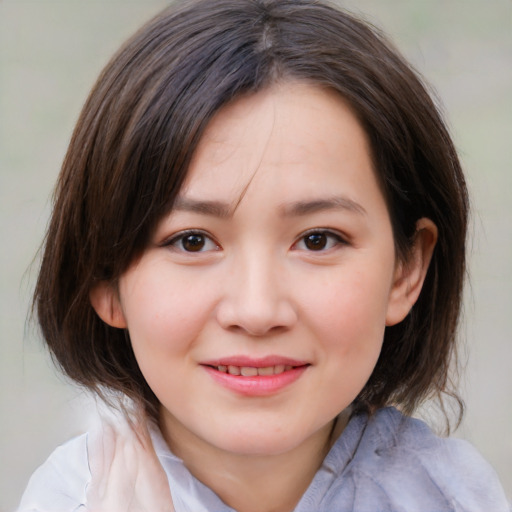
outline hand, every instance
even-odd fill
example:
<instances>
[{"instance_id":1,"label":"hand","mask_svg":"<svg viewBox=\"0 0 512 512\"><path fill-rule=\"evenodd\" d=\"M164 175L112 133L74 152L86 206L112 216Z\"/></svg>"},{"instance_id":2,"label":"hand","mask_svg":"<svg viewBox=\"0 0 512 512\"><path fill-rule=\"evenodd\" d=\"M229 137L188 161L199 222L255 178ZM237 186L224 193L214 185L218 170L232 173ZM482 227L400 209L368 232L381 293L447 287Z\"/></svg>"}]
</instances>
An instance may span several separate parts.
<instances>
[{"instance_id":1,"label":"hand","mask_svg":"<svg viewBox=\"0 0 512 512\"><path fill-rule=\"evenodd\" d=\"M102 422L101 426L90 434L88 440L88 449L91 478L86 494L86 512L175 512L166 475L157 457L146 425L140 422L131 426L124 420L115 423L107 420Z\"/></svg>"}]
</instances>

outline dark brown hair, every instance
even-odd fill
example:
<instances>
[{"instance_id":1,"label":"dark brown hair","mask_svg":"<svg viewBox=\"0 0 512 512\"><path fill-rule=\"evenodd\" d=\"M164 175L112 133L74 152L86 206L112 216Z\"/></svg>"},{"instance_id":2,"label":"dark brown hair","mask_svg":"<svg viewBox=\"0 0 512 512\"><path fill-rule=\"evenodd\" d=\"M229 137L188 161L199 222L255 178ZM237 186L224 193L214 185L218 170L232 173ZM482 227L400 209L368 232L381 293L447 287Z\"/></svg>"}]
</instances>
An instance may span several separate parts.
<instances>
[{"instance_id":1,"label":"dark brown hair","mask_svg":"<svg viewBox=\"0 0 512 512\"><path fill-rule=\"evenodd\" d=\"M157 222L169 211L185 177L189 161L206 126L215 113L234 98L256 92L284 80L298 80L333 89L349 102L369 136L374 163L390 212L398 257L406 259L418 218L429 217L438 227L439 237L424 287L416 304L404 322L386 329L381 356L371 377L355 402L356 409L372 410L393 403L409 414L425 399L450 393L449 363L453 356L465 269L465 245L467 222L467 193L459 161L440 114L418 76L376 29L327 4L314 0L196 0L169 7L134 35L111 60L100 76L81 112L59 177L34 300L43 336L57 362L72 379L99 393L112 389L143 403L150 414L157 415L158 402L138 368L127 332L103 324L90 305L89 292L100 280L115 283L133 260L142 253Z\"/></svg>"}]
</instances>

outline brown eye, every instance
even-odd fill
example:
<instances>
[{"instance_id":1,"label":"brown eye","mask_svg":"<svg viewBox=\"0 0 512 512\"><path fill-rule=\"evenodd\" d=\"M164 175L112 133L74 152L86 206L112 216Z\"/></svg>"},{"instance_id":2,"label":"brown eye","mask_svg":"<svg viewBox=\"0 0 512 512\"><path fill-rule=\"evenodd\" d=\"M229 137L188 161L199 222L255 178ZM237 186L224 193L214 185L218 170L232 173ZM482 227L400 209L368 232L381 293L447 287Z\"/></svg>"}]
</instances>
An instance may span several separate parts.
<instances>
[{"instance_id":1,"label":"brown eye","mask_svg":"<svg viewBox=\"0 0 512 512\"><path fill-rule=\"evenodd\" d=\"M200 234L190 234L184 236L181 241L181 244L184 250L188 252L197 252L202 250L205 246L205 236Z\"/></svg>"},{"instance_id":2,"label":"brown eye","mask_svg":"<svg viewBox=\"0 0 512 512\"><path fill-rule=\"evenodd\" d=\"M184 253L200 253L214 251L218 251L220 248L216 242L208 235L200 231L194 231L185 231L178 233L171 239L163 243L162 246L171 248L176 251Z\"/></svg>"},{"instance_id":3,"label":"brown eye","mask_svg":"<svg viewBox=\"0 0 512 512\"><path fill-rule=\"evenodd\" d=\"M292 247L297 250L320 252L336 248L336 246L340 246L347 245L346 240L338 233L328 230L322 230L311 230L302 235Z\"/></svg>"},{"instance_id":4,"label":"brown eye","mask_svg":"<svg viewBox=\"0 0 512 512\"><path fill-rule=\"evenodd\" d=\"M328 236L324 233L312 233L304 237L304 244L306 248L312 251L317 251L322 250L326 248L328 241Z\"/></svg>"}]
</instances>

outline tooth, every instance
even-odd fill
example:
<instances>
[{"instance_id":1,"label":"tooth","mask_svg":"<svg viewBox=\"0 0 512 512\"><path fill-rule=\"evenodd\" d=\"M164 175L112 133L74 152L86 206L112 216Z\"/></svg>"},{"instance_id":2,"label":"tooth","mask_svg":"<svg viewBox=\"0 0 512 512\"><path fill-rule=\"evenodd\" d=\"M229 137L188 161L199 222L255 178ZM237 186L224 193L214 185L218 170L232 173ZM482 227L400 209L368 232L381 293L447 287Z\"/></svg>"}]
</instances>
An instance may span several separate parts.
<instances>
[{"instance_id":1,"label":"tooth","mask_svg":"<svg viewBox=\"0 0 512 512\"><path fill-rule=\"evenodd\" d=\"M224 365L221 365L217 367L218 371L225 373L227 372L227 369L228 367Z\"/></svg>"},{"instance_id":2,"label":"tooth","mask_svg":"<svg viewBox=\"0 0 512 512\"><path fill-rule=\"evenodd\" d=\"M258 375L258 369L253 367L241 367L240 370L241 375L244 376L254 376Z\"/></svg>"},{"instance_id":3,"label":"tooth","mask_svg":"<svg viewBox=\"0 0 512 512\"><path fill-rule=\"evenodd\" d=\"M274 367L270 366L272 367L268 367L258 368L258 375L273 375L274 373Z\"/></svg>"},{"instance_id":4,"label":"tooth","mask_svg":"<svg viewBox=\"0 0 512 512\"><path fill-rule=\"evenodd\" d=\"M228 367L228 373L232 375L240 375L240 368L236 366L230 365Z\"/></svg>"},{"instance_id":5,"label":"tooth","mask_svg":"<svg viewBox=\"0 0 512 512\"><path fill-rule=\"evenodd\" d=\"M283 373L285 369L285 365L276 365L274 368L274 374L278 374Z\"/></svg>"},{"instance_id":6,"label":"tooth","mask_svg":"<svg viewBox=\"0 0 512 512\"><path fill-rule=\"evenodd\" d=\"M284 371L288 371L292 369L293 367L290 365L285 365Z\"/></svg>"}]
</instances>

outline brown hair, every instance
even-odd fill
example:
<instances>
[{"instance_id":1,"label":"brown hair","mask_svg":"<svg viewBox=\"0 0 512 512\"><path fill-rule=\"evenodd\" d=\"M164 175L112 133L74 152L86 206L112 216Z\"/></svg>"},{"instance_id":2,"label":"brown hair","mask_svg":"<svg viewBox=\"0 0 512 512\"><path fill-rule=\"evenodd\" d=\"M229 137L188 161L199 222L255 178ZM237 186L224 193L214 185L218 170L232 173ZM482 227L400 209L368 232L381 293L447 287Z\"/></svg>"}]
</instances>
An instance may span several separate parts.
<instances>
[{"instance_id":1,"label":"brown hair","mask_svg":"<svg viewBox=\"0 0 512 512\"><path fill-rule=\"evenodd\" d=\"M102 72L81 113L59 176L34 302L43 336L57 362L72 379L101 394L105 389L117 391L143 403L150 414L157 415L158 402L138 368L127 332L103 324L89 303L89 292L100 280L115 283L132 261L142 253L157 222L169 211L185 177L189 161L209 120L222 107L239 95L254 93L280 80L300 80L333 89L349 101L369 136L375 165L390 212L398 257L406 259L418 218L428 217L438 226L439 238L421 295L405 321L386 329L382 352L373 374L355 402L356 408L371 411L388 404L397 404L408 414L425 399L450 393L449 364L453 356L465 269L465 244L468 208L467 193L459 161L440 114L418 76L376 29L325 3L314 0L196 0L169 7L140 30L120 50Z\"/></svg>"}]
</instances>

